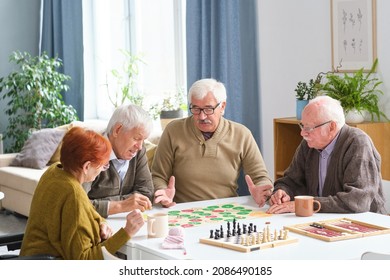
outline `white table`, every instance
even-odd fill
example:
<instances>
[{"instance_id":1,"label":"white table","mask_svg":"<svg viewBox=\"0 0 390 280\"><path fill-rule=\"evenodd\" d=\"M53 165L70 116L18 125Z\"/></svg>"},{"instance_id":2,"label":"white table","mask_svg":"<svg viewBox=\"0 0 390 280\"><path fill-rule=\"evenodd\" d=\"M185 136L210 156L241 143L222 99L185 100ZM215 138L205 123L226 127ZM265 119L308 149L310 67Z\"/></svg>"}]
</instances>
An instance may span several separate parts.
<instances>
[{"instance_id":1,"label":"white table","mask_svg":"<svg viewBox=\"0 0 390 280\"><path fill-rule=\"evenodd\" d=\"M185 228L185 240L186 254L183 254L183 250L173 249L161 249L164 238L147 238L146 223L137 234L126 245L121 248L120 252L126 255L128 259L163 259L232 260L237 259L246 260L338 260L359 259L364 252L369 251L385 252L390 253L390 234L385 234L341 241L327 242L292 232L288 234L299 239L297 243L246 253L240 252L199 243L199 239L208 237L211 229L217 228L216 224L201 225L190 228ZM279 230L285 226L319 221L338 218L348 218L390 228L390 216L368 212L356 214L345 214L317 213L310 217L297 217L292 213L273 215L268 217L246 220L245 224L251 222L257 225L258 229L262 229L266 221L270 221L270 228ZM242 196L244 197L222 199L178 204L171 209L156 207L144 213L167 212L171 210L188 209L195 207L203 207L211 205L218 205L233 202L251 207L257 207L250 196ZM125 213L111 216L106 220L116 230L125 224ZM266 211L268 205L259 210ZM220 223L226 228L226 222Z\"/></svg>"}]
</instances>

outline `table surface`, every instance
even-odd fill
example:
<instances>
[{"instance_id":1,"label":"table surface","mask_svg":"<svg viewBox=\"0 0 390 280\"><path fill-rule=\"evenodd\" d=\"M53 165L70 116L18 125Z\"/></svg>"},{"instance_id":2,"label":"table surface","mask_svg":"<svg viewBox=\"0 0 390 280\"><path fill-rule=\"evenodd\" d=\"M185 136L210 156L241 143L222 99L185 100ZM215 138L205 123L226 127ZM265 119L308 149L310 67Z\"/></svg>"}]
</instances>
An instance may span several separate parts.
<instances>
[{"instance_id":1,"label":"table surface","mask_svg":"<svg viewBox=\"0 0 390 280\"><path fill-rule=\"evenodd\" d=\"M199 239L209 237L211 229L219 228L216 224L207 224L184 229L186 254L181 249L165 249L161 247L164 238L147 238L146 223L135 236L125 244L125 250L137 249L164 259L232 260L236 259L243 260L254 260L258 259L271 260L338 260L359 259L365 251L385 252L390 253L390 234L384 234L359 238L329 242L306 236L293 232L288 233L292 237L298 238L299 242L272 248L245 253L237 251L199 243ZM368 212L364 213L350 214L317 213L310 217L296 217L294 213L276 214L270 216L247 220L238 220L244 223L254 223L258 229L263 229L265 222L270 222L270 229L281 229L285 226L289 226L298 224L316 222L324 220L340 218L347 218L377 225L383 227L390 228L390 216ZM230 203L235 203L251 207L257 207L250 196L238 197L178 204L170 209L156 206L151 210L145 212L145 214L185 209ZM126 213L111 215L107 220L114 230L117 230L125 224ZM266 211L268 205L258 210ZM226 222L222 222L220 225L226 226Z\"/></svg>"}]
</instances>

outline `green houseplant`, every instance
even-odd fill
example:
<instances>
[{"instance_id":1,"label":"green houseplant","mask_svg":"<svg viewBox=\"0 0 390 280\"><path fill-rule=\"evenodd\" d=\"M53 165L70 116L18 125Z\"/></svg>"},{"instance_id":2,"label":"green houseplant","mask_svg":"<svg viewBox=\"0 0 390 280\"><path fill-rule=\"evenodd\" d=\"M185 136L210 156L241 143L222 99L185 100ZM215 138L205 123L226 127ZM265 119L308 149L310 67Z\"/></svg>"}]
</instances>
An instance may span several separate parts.
<instances>
[{"instance_id":1,"label":"green houseplant","mask_svg":"<svg viewBox=\"0 0 390 280\"><path fill-rule=\"evenodd\" d=\"M363 68L351 74L344 73L344 75L339 75L335 73L330 73L326 75L326 82L321 85L321 90L327 95L340 101L346 115L347 122L349 122L347 114L355 110L362 116L361 121L363 121L365 112L369 113L371 117L371 121L378 120L382 117L388 120L387 116L380 110L378 103L379 99L379 95L384 93L379 89L379 85L383 83L377 78L373 76L378 63L378 59L376 59L368 73L364 73Z\"/></svg>"},{"instance_id":2,"label":"green houseplant","mask_svg":"<svg viewBox=\"0 0 390 280\"><path fill-rule=\"evenodd\" d=\"M184 88L179 88L174 91L165 92L162 102L157 103L152 106L149 111L152 117L156 119L160 118L162 129L164 129L167 123L174 119L183 117L184 113L187 109L187 104L185 103L184 92Z\"/></svg>"},{"instance_id":3,"label":"green houseplant","mask_svg":"<svg viewBox=\"0 0 390 280\"><path fill-rule=\"evenodd\" d=\"M6 76L0 78L0 93L4 92L1 98L9 100L7 104L8 107L5 112L9 117L9 122L5 134L4 139L8 138L13 142L6 152L19 152L32 131L66 124L78 119L76 111L71 105L66 105L63 100L61 93L69 88L65 83L70 77L56 71L62 64L61 60L57 57L51 59L45 52L41 55L32 57L28 52L18 52L11 53L10 62L15 63L18 69L13 71Z\"/></svg>"},{"instance_id":4,"label":"green houseplant","mask_svg":"<svg viewBox=\"0 0 390 280\"><path fill-rule=\"evenodd\" d=\"M317 94L318 90L318 77L316 80L312 79L309 80L309 83L299 81L295 89L296 95L296 117L299 121L301 118L301 114L304 107L308 104L309 100L313 99Z\"/></svg>"},{"instance_id":5,"label":"green houseplant","mask_svg":"<svg viewBox=\"0 0 390 280\"><path fill-rule=\"evenodd\" d=\"M121 69L112 69L111 72L112 77L116 80L116 90L112 91L111 92L109 83L106 84L109 99L115 108L123 104L127 101L131 103L143 107L144 95L139 91L137 87L137 83L139 72L139 64L144 62L141 55L133 54L129 51L125 50L120 50L125 58Z\"/></svg>"}]
</instances>

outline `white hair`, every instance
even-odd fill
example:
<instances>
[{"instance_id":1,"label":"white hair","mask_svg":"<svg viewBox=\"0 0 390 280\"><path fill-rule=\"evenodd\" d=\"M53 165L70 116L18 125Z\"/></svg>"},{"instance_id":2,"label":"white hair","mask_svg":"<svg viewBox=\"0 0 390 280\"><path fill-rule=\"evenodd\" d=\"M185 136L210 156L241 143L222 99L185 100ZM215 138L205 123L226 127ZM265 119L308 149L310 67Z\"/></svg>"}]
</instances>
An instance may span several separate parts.
<instances>
[{"instance_id":1,"label":"white hair","mask_svg":"<svg viewBox=\"0 0 390 280\"><path fill-rule=\"evenodd\" d=\"M111 117L107 126L107 134L111 134L115 124L119 123L123 125L126 130L131 130L131 129L140 127L144 128L148 138L152 130L152 126L153 126L151 117L149 115L145 110L140 107L136 105L131 104L129 105L122 105L116 108L116 109Z\"/></svg>"},{"instance_id":2,"label":"white hair","mask_svg":"<svg viewBox=\"0 0 390 280\"><path fill-rule=\"evenodd\" d=\"M199 99L203 99L208 93L212 93L218 103L226 101L227 96L226 93L226 89L223 83L219 82L214 79L210 78L208 79L202 79L195 82L193 84L189 90L188 97L188 103L191 103L192 98Z\"/></svg>"},{"instance_id":3,"label":"white hair","mask_svg":"<svg viewBox=\"0 0 390 280\"><path fill-rule=\"evenodd\" d=\"M332 120L337 123L338 127L341 128L345 123L345 117L343 108L341 105L340 101L332 98L326 95L321 95L323 96L318 96L313 99L309 101L309 104L317 105L317 112L320 117L323 121Z\"/></svg>"}]
</instances>

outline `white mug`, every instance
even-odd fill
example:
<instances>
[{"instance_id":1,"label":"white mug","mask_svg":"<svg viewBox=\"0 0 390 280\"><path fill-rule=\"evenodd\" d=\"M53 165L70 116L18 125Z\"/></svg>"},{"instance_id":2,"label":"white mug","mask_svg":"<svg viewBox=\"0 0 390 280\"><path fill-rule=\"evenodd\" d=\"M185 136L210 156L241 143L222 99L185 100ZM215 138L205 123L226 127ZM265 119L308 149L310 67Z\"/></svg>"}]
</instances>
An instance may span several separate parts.
<instances>
[{"instance_id":1,"label":"white mug","mask_svg":"<svg viewBox=\"0 0 390 280\"><path fill-rule=\"evenodd\" d=\"M147 228L148 238L157 238L166 237L168 234L168 214L166 213L154 213L156 214L152 214L148 215L147 220Z\"/></svg>"}]
</instances>

